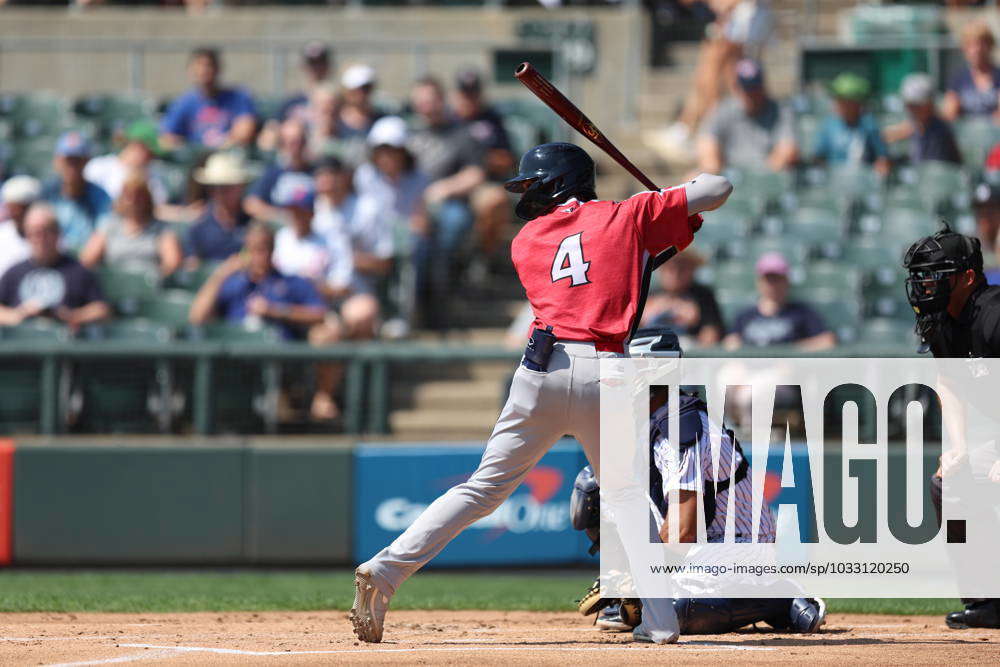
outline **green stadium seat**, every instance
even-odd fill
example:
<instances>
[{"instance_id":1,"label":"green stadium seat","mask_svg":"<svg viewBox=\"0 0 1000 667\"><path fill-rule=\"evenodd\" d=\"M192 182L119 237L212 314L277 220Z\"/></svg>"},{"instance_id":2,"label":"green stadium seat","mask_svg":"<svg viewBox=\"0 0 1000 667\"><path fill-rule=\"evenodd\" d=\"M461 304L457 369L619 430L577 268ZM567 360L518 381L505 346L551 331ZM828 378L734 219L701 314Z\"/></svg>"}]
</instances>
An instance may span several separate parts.
<instances>
[{"instance_id":1,"label":"green stadium seat","mask_svg":"<svg viewBox=\"0 0 1000 667\"><path fill-rule=\"evenodd\" d=\"M806 290L827 289L834 290L846 299L857 299L860 295L863 274L860 269L844 263L826 262L818 262L807 265L804 275L798 280L793 279L793 283L796 288Z\"/></svg>"},{"instance_id":2,"label":"green stadium seat","mask_svg":"<svg viewBox=\"0 0 1000 667\"><path fill-rule=\"evenodd\" d=\"M835 289L825 288L819 288L810 290L796 289L793 293L794 297L807 303L821 314L828 327L841 339L847 342L852 342L856 339L861 317L861 308L858 298L846 298L842 293Z\"/></svg>"},{"instance_id":3,"label":"green stadium seat","mask_svg":"<svg viewBox=\"0 0 1000 667\"><path fill-rule=\"evenodd\" d=\"M955 123L955 129L956 139L965 164L974 168L980 168L984 163L989 151L1000 139L1000 129L990 119L966 119Z\"/></svg>"},{"instance_id":4,"label":"green stadium seat","mask_svg":"<svg viewBox=\"0 0 1000 667\"><path fill-rule=\"evenodd\" d=\"M166 283L166 287L181 289L191 292L196 292L204 283L216 268L219 264L216 262L204 262L194 269L182 269L176 272L167 279ZM178 236L183 238L184 230L175 230Z\"/></svg>"},{"instance_id":5,"label":"green stadium seat","mask_svg":"<svg viewBox=\"0 0 1000 667\"><path fill-rule=\"evenodd\" d=\"M758 296L750 282L750 290L745 285L725 286L717 286L715 292L716 299L722 314L723 320L727 327L731 326L737 316L744 310L754 305Z\"/></svg>"},{"instance_id":6,"label":"green stadium seat","mask_svg":"<svg viewBox=\"0 0 1000 667\"><path fill-rule=\"evenodd\" d=\"M41 374L42 366L39 360L25 360L13 358L5 358L0 364L0 433L7 434L17 432L33 432L38 430L42 400L41 389ZM65 342L69 340L69 332L65 327L47 320L32 320L15 327L0 327L0 345L5 341L40 341Z\"/></svg>"},{"instance_id":7,"label":"green stadium seat","mask_svg":"<svg viewBox=\"0 0 1000 667\"><path fill-rule=\"evenodd\" d=\"M754 264L760 256L767 252L781 252L793 266L805 262L809 254L809 245L798 239L781 236L774 237L761 237L741 240L737 239L726 243L723 252L728 260L738 260L748 264L751 270Z\"/></svg>"},{"instance_id":8,"label":"green stadium seat","mask_svg":"<svg viewBox=\"0 0 1000 667\"><path fill-rule=\"evenodd\" d=\"M186 327L189 320L189 313L193 297L187 290L171 289L162 291L154 297L141 301L138 305L135 315L172 328L173 330L178 331Z\"/></svg>"},{"instance_id":9,"label":"green stadium seat","mask_svg":"<svg viewBox=\"0 0 1000 667\"><path fill-rule=\"evenodd\" d=\"M190 325L185 330L185 337L190 340L211 341L235 343L278 343L282 341L281 333L272 327L266 326L259 328L250 328L226 322L214 322L198 326Z\"/></svg>"},{"instance_id":10,"label":"green stadium seat","mask_svg":"<svg viewBox=\"0 0 1000 667\"><path fill-rule=\"evenodd\" d=\"M912 346L908 349L916 349L919 340L914 331L914 321L912 317L908 321L897 318L871 318L864 321L860 328L859 342L877 345L890 345L903 347Z\"/></svg>"},{"instance_id":11,"label":"green stadium seat","mask_svg":"<svg viewBox=\"0 0 1000 667\"><path fill-rule=\"evenodd\" d=\"M238 355L234 358L216 362L213 371L215 386L227 388L222 392L216 392L213 396L213 409L216 428L219 432L249 433L260 432L268 424L276 423L276 396L280 389L280 364L259 361ZM241 344L276 344L282 341L280 334L273 328L250 329L237 325L217 322L187 329L186 336L190 339L230 343L235 349Z\"/></svg>"},{"instance_id":12,"label":"green stadium seat","mask_svg":"<svg viewBox=\"0 0 1000 667\"><path fill-rule=\"evenodd\" d=\"M104 291L105 297L115 308L120 314L132 316L138 314L141 302L158 298L160 291L160 277L157 271L135 270L107 265L103 265L98 270L98 277Z\"/></svg>"},{"instance_id":13,"label":"green stadium seat","mask_svg":"<svg viewBox=\"0 0 1000 667\"><path fill-rule=\"evenodd\" d=\"M108 359L76 362L74 369L74 394L80 397L81 410L74 428L87 432L114 433L144 433L168 430L172 419L172 376L170 364L166 360L156 361L134 358ZM94 336L105 340L126 343L169 342L173 337L170 328L147 320L134 319L113 321L95 328Z\"/></svg>"}]
</instances>

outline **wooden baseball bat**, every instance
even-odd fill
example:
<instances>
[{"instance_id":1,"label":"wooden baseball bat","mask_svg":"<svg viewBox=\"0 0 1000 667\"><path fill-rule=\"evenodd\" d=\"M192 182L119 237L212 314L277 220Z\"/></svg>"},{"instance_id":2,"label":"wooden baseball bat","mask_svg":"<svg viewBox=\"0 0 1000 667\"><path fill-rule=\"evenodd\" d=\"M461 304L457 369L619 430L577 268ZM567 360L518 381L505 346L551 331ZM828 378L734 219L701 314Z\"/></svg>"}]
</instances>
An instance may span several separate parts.
<instances>
[{"instance_id":1,"label":"wooden baseball bat","mask_svg":"<svg viewBox=\"0 0 1000 667\"><path fill-rule=\"evenodd\" d=\"M524 62L517 67L514 76L551 109L562 118L575 130L584 136L606 153L649 190L661 189L655 184L627 158L620 151L594 124L583 112L528 62ZM678 253L674 246L655 256L647 266L647 272L653 271ZM648 277L644 277L644 282L648 281Z\"/></svg>"},{"instance_id":2,"label":"wooden baseball bat","mask_svg":"<svg viewBox=\"0 0 1000 667\"><path fill-rule=\"evenodd\" d=\"M660 189L627 158L620 151L594 124L583 112L527 61L517 67L514 76L551 109L562 118L575 130L584 136L606 153L649 190L656 190Z\"/></svg>"}]
</instances>

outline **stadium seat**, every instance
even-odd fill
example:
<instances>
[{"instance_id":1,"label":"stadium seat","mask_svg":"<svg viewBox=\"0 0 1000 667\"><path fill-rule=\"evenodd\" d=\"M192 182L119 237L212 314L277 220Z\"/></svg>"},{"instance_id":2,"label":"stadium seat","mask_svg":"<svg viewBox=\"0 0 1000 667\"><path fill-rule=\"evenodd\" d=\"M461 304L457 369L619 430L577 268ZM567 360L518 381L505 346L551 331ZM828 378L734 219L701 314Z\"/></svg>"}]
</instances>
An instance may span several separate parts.
<instances>
[{"instance_id":1,"label":"stadium seat","mask_svg":"<svg viewBox=\"0 0 1000 667\"><path fill-rule=\"evenodd\" d=\"M955 123L956 139L965 164L974 168L980 168L984 163L989 151L1000 139L1000 130L990 119L965 119Z\"/></svg>"},{"instance_id":2,"label":"stadium seat","mask_svg":"<svg viewBox=\"0 0 1000 667\"><path fill-rule=\"evenodd\" d=\"M794 294L796 298L803 300L821 314L827 326L846 342L852 342L856 339L860 321L861 308L857 298L846 298L839 290L826 288L819 288L808 290L795 290Z\"/></svg>"},{"instance_id":3,"label":"stadium seat","mask_svg":"<svg viewBox=\"0 0 1000 667\"><path fill-rule=\"evenodd\" d=\"M877 345L887 345L898 346L912 350L919 344L919 340L914 331L914 322L911 316L909 321L896 318L870 318L864 321L860 329L859 342Z\"/></svg>"},{"instance_id":4,"label":"stadium seat","mask_svg":"<svg viewBox=\"0 0 1000 667\"><path fill-rule=\"evenodd\" d=\"M126 357L121 359L82 361L74 363L73 394L79 397L80 413L74 428L82 431L107 433L126 432L143 433L168 430L172 419L172 376L170 364L164 360L158 361L142 358ZM146 320L137 319L112 321L96 328L92 337L123 343L169 342L172 338L171 328Z\"/></svg>"},{"instance_id":5,"label":"stadium seat","mask_svg":"<svg viewBox=\"0 0 1000 667\"><path fill-rule=\"evenodd\" d=\"M803 263L807 259L809 252L809 246L801 240L784 236L762 237L748 239L734 239L725 244L724 254L728 260L737 260L747 263L751 271L758 258L765 253L774 251L782 253L791 264L795 265Z\"/></svg>"},{"instance_id":6,"label":"stadium seat","mask_svg":"<svg viewBox=\"0 0 1000 667\"><path fill-rule=\"evenodd\" d=\"M237 354L233 358L219 361L214 364L213 382L216 387L225 387L226 391L213 393L213 410L215 427L219 432L246 433L259 432L277 423L277 397L280 390L280 379L281 365L276 362L264 362ZM189 339L225 342L234 346L234 351L242 344L276 344L282 341L280 334L271 327L252 329L227 323L214 323L197 327L189 327L186 334Z\"/></svg>"},{"instance_id":7,"label":"stadium seat","mask_svg":"<svg viewBox=\"0 0 1000 667\"><path fill-rule=\"evenodd\" d=\"M717 286L715 294L717 302L720 308L726 328L731 327L736 317L744 310L754 305L758 296L751 284L750 290L743 285L731 286Z\"/></svg>"},{"instance_id":8,"label":"stadium seat","mask_svg":"<svg viewBox=\"0 0 1000 667\"><path fill-rule=\"evenodd\" d=\"M189 312L193 297L188 291L175 289L161 291L157 296L139 302L135 315L172 328L175 332L187 327Z\"/></svg>"},{"instance_id":9,"label":"stadium seat","mask_svg":"<svg viewBox=\"0 0 1000 667\"><path fill-rule=\"evenodd\" d=\"M216 262L204 262L194 269L182 269L176 272L167 279L166 284L167 287L182 289L191 292L196 292L204 283L216 268L219 264ZM183 230L175 230L179 237L183 237Z\"/></svg>"},{"instance_id":10,"label":"stadium seat","mask_svg":"<svg viewBox=\"0 0 1000 667\"><path fill-rule=\"evenodd\" d=\"M29 432L37 431L41 415L40 408L42 403L41 384L42 361L38 358L30 359L5 358L0 365L0 433ZM46 320L33 320L14 327L0 327L0 342L17 340L37 342L43 341L58 342L65 342L69 340L69 332L65 327Z\"/></svg>"},{"instance_id":11,"label":"stadium seat","mask_svg":"<svg viewBox=\"0 0 1000 667\"><path fill-rule=\"evenodd\" d=\"M843 299L852 298L856 300L860 295L860 290L862 283L862 270L845 263L827 262L809 263L802 278L793 283L797 289L809 290L820 289L831 289L841 294Z\"/></svg>"},{"instance_id":12,"label":"stadium seat","mask_svg":"<svg viewBox=\"0 0 1000 667\"><path fill-rule=\"evenodd\" d=\"M114 306L117 312L124 315L137 315L141 302L158 298L160 278L158 272L143 270L133 270L106 265L102 265L98 271L98 277L105 294L105 298Z\"/></svg>"}]
</instances>

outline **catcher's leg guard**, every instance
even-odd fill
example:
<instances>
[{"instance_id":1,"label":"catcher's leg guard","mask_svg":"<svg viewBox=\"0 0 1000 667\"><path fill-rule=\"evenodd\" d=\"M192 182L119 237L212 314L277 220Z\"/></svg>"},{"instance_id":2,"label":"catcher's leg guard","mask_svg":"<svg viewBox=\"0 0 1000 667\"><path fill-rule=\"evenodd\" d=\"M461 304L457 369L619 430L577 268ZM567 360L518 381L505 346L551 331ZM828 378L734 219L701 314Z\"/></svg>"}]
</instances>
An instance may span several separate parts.
<instances>
[{"instance_id":1,"label":"catcher's leg guard","mask_svg":"<svg viewBox=\"0 0 1000 667\"><path fill-rule=\"evenodd\" d=\"M826 609L825 601L820 598L796 598L791 601L790 608L790 629L796 632L807 634L816 632L825 621Z\"/></svg>"},{"instance_id":2,"label":"catcher's leg guard","mask_svg":"<svg viewBox=\"0 0 1000 667\"><path fill-rule=\"evenodd\" d=\"M673 602L680 624L681 634L717 634L731 632L753 623L767 621L781 617L788 619L789 600L764 598L756 599L732 598L679 598Z\"/></svg>"}]
</instances>

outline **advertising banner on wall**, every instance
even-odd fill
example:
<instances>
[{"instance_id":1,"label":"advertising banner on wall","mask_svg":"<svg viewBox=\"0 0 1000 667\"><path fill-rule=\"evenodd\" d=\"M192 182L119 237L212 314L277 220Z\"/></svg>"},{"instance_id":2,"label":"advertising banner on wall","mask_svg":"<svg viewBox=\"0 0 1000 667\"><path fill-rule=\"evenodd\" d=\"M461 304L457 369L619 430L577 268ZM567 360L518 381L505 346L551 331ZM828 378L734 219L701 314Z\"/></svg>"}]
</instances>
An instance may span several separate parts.
<instances>
[{"instance_id":1,"label":"advertising banner on wall","mask_svg":"<svg viewBox=\"0 0 1000 667\"><path fill-rule=\"evenodd\" d=\"M432 561L431 565L457 566L561 564L593 560L587 553L590 543L584 533L573 530L570 520L569 505L574 479L587 460L573 439L555 445L528 474L520 486L496 512L479 520L455 539ZM453 486L466 480L478 465L483 451L483 443L453 445L362 445L356 450L354 484L354 552L357 563L367 560L405 530L427 505Z\"/></svg>"}]
</instances>

